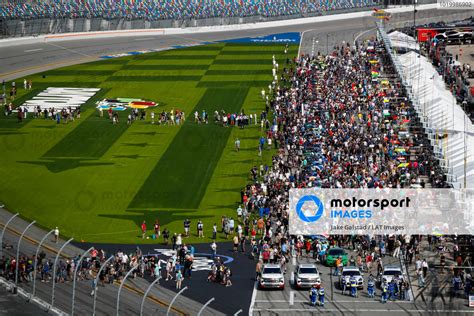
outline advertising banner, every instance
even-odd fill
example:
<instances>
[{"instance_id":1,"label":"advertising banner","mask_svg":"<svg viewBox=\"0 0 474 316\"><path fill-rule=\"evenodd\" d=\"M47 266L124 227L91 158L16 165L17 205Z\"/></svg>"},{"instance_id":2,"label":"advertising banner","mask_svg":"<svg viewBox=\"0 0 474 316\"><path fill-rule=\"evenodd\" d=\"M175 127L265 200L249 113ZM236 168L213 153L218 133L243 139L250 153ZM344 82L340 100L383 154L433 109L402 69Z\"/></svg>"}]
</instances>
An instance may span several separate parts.
<instances>
[{"instance_id":1,"label":"advertising banner","mask_svg":"<svg viewBox=\"0 0 474 316\"><path fill-rule=\"evenodd\" d=\"M333 234L367 234L371 235L390 234L474 234L474 189L459 190L449 189L332 189L312 188L310 189L290 189L289 232L296 235Z\"/></svg>"}]
</instances>

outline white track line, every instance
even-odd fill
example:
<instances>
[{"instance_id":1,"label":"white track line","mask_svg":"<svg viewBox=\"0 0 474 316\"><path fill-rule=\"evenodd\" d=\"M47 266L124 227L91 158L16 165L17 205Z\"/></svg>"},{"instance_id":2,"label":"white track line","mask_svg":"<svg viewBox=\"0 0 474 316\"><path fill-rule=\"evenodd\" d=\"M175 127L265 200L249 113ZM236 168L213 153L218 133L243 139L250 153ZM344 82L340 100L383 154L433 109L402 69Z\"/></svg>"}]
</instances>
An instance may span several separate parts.
<instances>
[{"instance_id":1,"label":"white track line","mask_svg":"<svg viewBox=\"0 0 474 316\"><path fill-rule=\"evenodd\" d=\"M304 38L304 34L307 32L315 30L313 29L309 29L304 31L301 33L300 43L298 53L298 58L300 58L301 54L301 47L303 43Z\"/></svg>"},{"instance_id":2,"label":"white track line","mask_svg":"<svg viewBox=\"0 0 474 316\"><path fill-rule=\"evenodd\" d=\"M154 40L154 38L138 38L133 40L137 41L145 41Z\"/></svg>"},{"instance_id":3,"label":"white track line","mask_svg":"<svg viewBox=\"0 0 474 316\"><path fill-rule=\"evenodd\" d=\"M38 48L36 49L32 49L23 51L27 53L28 52L32 52L44 50L42 48Z\"/></svg>"},{"instance_id":4,"label":"white track line","mask_svg":"<svg viewBox=\"0 0 474 316\"><path fill-rule=\"evenodd\" d=\"M254 305L256 301L256 297L258 289L258 281L255 281L254 286L254 287L251 299L251 303L249 308L249 312L248 315L251 316L253 315L254 309Z\"/></svg>"},{"instance_id":5,"label":"white track line","mask_svg":"<svg viewBox=\"0 0 474 316\"><path fill-rule=\"evenodd\" d=\"M78 51L65 47L64 47L60 45L51 43L46 43L49 45L65 50L71 52L75 54L78 54L87 57L94 57L92 56Z\"/></svg>"},{"instance_id":6,"label":"white track line","mask_svg":"<svg viewBox=\"0 0 474 316\"><path fill-rule=\"evenodd\" d=\"M360 33L355 37L354 42L353 44L355 45L359 37L361 37L363 35L376 29L377 28L373 28L366 30Z\"/></svg>"}]
</instances>

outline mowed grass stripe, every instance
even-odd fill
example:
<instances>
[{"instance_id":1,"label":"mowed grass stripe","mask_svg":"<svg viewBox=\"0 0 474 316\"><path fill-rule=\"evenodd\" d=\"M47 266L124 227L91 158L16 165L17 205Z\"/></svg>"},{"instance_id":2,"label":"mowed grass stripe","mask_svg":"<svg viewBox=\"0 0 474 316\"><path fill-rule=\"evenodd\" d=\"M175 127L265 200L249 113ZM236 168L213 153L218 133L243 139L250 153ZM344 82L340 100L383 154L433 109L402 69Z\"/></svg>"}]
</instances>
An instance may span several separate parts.
<instances>
[{"instance_id":1,"label":"mowed grass stripe","mask_svg":"<svg viewBox=\"0 0 474 316\"><path fill-rule=\"evenodd\" d=\"M285 56L284 53L284 48L280 47L279 47L274 50L232 50L228 49L226 50L222 50L219 55L231 55L235 56L250 55L268 55L272 56L273 54L277 55ZM293 55L293 51L289 49L288 54L289 57Z\"/></svg>"},{"instance_id":2,"label":"mowed grass stripe","mask_svg":"<svg viewBox=\"0 0 474 316\"><path fill-rule=\"evenodd\" d=\"M98 87L102 82L81 82L55 81L34 81L34 76L33 78L33 83L36 88L39 88L44 89L50 87L66 87L70 88L72 87L93 88Z\"/></svg>"},{"instance_id":3,"label":"mowed grass stripe","mask_svg":"<svg viewBox=\"0 0 474 316\"><path fill-rule=\"evenodd\" d=\"M136 60L130 61L127 65L127 66L136 65L157 66L168 65L180 65L184 66L193 65L204 65L208 66L212 64L215 58L211 59L181 59L171 60L155 58L156 59L140 60Z\"/></svg>"},{"instance_id":4,"label":"mowed grass stripe","mask_svg":"<svg viewBox=\"0 0 474 316\"><path fill-rule=\"evenodd\" d=\"M187 120L136 195L130 205L128 209L147 208L184 208L194 209L198 207L206 189L215 167L218 162L229 137L231 130L214 124L204 125L199 125L193 122L191 112ZM193 111L201 112L205 109L211 118L214 111L219 110L225 105L227 112L239 112L249 90L245 88L230 88L228 89L208 89Z\"/></svg>"},{"instance_id":5,"label":"mowed grass stripe","mask_svg":"<svg viewBox=\"0 0 474 316\"><path fill-rule=\"evenodd\" d=\"M89 66L107 65L118 64L124 64L128 63L132 58L133 60L133 56L130 56L126 57L116 58L104 59L102 60L84 64L81 65L87 68Z\"/></svg>"},{"instance_id":6,"label":"mowed grass stripe","mask_svg":"<svg viewBox=\"0 0 474 316\"><path fill-rule=\"evenodd\" d=\"M213 64L216 65L260 65L271 64L273 60L266 58L268 59L216 59ZM276 59L277 61L278 62L283 64L284 63L284 59Z\"/></svg>"},{"instance_id":7,"label":"mowed grass stripe","mask_svg":"<svg viewBox=\"0 0 474 316\"><path fill-rule=\"evenodd\" d=\"M103 118L99 118L95 115L91 115L53 147L44 154L42 158L47 158L51 157L58 158L100 158L120 137L128 127L125 123L128 113L124 112L118 112L120 124L112 125L111 121ZM103 89L86 103L86 107L91 105L105 96L109 89Z\"/></svg>"},{"instance_id":8,"label":"mowed grass stripe","mask_svg":"<svg viewBox=\"0 0 474 316\"><path fill-rule=\"evenodd\" d=\"M70 70L53 70L42 73L41 75L50 76L109 76L114 74L117 70L88 70L90 69L84 70L85 69L77 70L72 69Z\"/></svg>"},{"instance_id":9,"label":"mowed grass stripe","mask_svg":"<svg viewBox=\"0 0 474 316\"><path fill-rule=\"evenodd\" d=\"M283 52L284 50L284 44L279 44L259 43L226 43L225 47L221 50L224 51L242 50L247 51L269 51L267 50L274 51ZM291 46L288 48L295 48L295 46ZM296 45L296 49L297 51L297 47Z\"/></svg>"},{"instance_id":10,"label":"mowed grass stripe","mask_svg":"<svg viewBox=\"0 0 474 316\"><path fill-rule=\"evenodd\" d=\"M213 59L217 56L215 55L185 55L187 54L179 55L178 54L168 55L164 54L156 55L149 56L145 54L141 55L138 55L136 59L134 60L152 60L156 59L165 60L183 60L196 59L200 60Z\"/></svg>"},{"instance_id":11,"label":"mowed grass stripe","mask_svg":"<svg viewBox=\"0 0 474 316\"><path fill-rule=\"evenodd\" d=\"M269 81L268 80L264 81L257 80L239 81L219 81L215 80L217 81L200 81L197 85L196 87L204 88L223 89L228 89L233 87L237 88L252 87L267 87L269 83Z\"/></svg>"},{"instance_id":12,"label":"mowed grass stripe","mask_svg":"<svg viewBox=\"0 0 474 316\"><path fill-rule=\"evenodd\" d=\"M218 65L214 64L210 65L208 69L211 70L260 70L264 70L268 71L269 74L271 74L271 70L273 66L271 62L264 65L257 65L253 64L247 65Z\"/></svg>"},{"instance_id":13,"label":"mowed grass stripe","mask_svg":"<svg viewBox=\"0 0 474 316\"><path fill-rule=\"evenodd\" d=\"M186 52L193 51L199 52L206 51L220 51L225 46L222 44L211 44L207 45L203 45L197 46L185 47L178 50L181 51L188 51Z\"/></svg>"},{"instance_id":14,"label":"mowed grass stripe","mask_svg":"<svg viewBox=\"0 0 474 316\"><path fill-rule=\"evenodd\" d=\"M209 67L209 65L172 65L168 64L164 65L142 65L128 64L121 68L121 70L207 70Z\"/></svg>"},{"instance_id":15,"label":"mowed grass stripe","mask_svg":"<svg viewBox=\"0 0 474 316\"><path fill-rule=\"evenodd\" d=\"M126 76L132 76L130 77L139 76L150 76L154 77L161 76L203 76L207 70L119 70L114 75L115 77Z\"/></svg>"},{"instance_id":16,"label":"mowed grass stripe","mask_svg":"<svg viewBox=\"0 0 474 316\"><path fill-rule=\"evenodd\" d=\"M267 70L257 69L253 70L249 69L250 70L209 70L204 74L207 76L215 76L220 75L218 76L237 75L267 75L271 74L271 71Z\"/></svg>"},{"instance_id":17,"label":"mowed grass stripe","mask_svg":"<svg viewBox=\"0 0 474 316\"><path fill-rule=\"evenodd\" d=\"M142 76L138 75L136 76L132 76L128 75L130 76L114 76L110 77L105 81L111 81L118 82L116 81L125 82L138 81L142 82L157 81L199 81L201 78L201 76L187 76L183 75L173 76Z\"/></svg>"}]
</instances>

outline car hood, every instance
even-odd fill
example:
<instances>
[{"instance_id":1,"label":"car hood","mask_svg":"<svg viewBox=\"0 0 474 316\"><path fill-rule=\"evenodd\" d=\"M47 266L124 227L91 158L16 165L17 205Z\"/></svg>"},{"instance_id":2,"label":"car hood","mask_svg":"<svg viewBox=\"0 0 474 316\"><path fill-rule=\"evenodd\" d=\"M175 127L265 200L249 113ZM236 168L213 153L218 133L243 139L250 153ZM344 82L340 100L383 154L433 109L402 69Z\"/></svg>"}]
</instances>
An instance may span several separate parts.
<instances>
[{"instance_id":1,"label":"car hood","mask_svg":"<svg viewBox=\"0 0 474 316\"><path fill-rule=\"evenodd\" d=\"M349 276L342 276L342 280L343 279L347 282L349 282L351 277ZM358 282L361 278L362 279L364 278L361 276L355 276L355 278Z\"/></svg>"},{"instance_id":2,"label":"car hood","mask_svg":"<svg viewBox=\"0 0 474 316\"><path fill-rule=\"evenodd\" d=\"M262 278L282 278L284 277L280 274L262 274Z\"/></svg>"},{"instance_id":3,"label":"car hood","mask_svg":"<svg viewBox=\"0 0 474 316\"><path fill-rule=\"evenodd\" d=\"M319 274L298 274L297 277L301 278L312 279L320 278Z\"/></svg>"}]
</instances>

